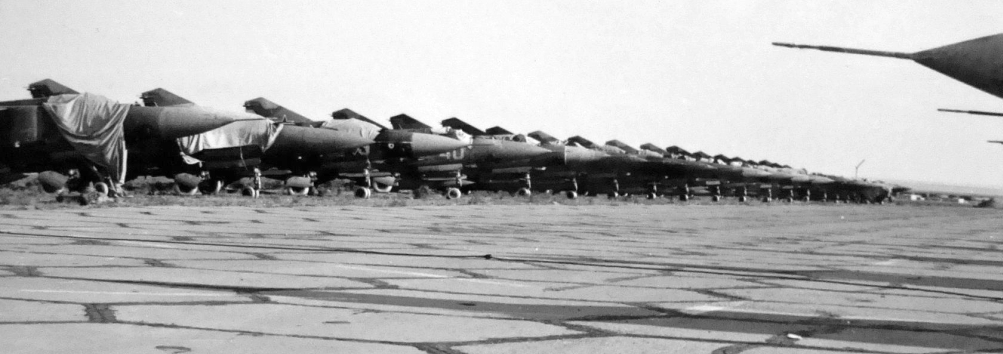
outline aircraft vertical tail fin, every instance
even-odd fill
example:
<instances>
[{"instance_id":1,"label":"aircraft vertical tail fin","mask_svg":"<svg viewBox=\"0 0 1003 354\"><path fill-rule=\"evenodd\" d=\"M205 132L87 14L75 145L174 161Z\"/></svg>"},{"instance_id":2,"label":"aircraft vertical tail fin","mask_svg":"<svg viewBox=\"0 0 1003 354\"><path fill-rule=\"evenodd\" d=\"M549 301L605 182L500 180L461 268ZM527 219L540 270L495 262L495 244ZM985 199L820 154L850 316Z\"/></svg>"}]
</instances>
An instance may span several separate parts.
<instances>
[{"instance_id":1,"label":"aircraft vertical tail fin","mask_svg":"<svg viewBox=\"0 0 1003 354\"><path fill-rule=\"evenodd\" d=\"M162 88L157 88L149 91L143 92L140 96L143 102L144 106L152 107L157 106L161 107L172 106L195 106L193 102L179 96Z\"/></svg>"},{"instance_id":2,"label":"aircraft vertical tail fin","mask_svg":"<svg viewBox=\"0 0 1003 354\"><path fill-rule=\"evenodd\" d=\"M259 97L251 100L245 101L244 106L247 111L270 119L277 122L293 123L299 125L315 125L316 122L304 116L275 103L263 97Z\"/></svg>"},{"instance_id":3,"label":"aircraft vertical tail fin","mask_svg":"<svg viewBox=\"0 0 1003 354\"><path fill-rule=\"evenodd\" d=\"M432 127L425 124L421 122L416 119L405 114L400 114L390 118L391 125L395 129L418 130L431 131Z\"/></svg>"},{"instance_id":4,"label":"aircraft vertical tail fin","mask_svg":"<svg viewBox=\"0 0 1003 354\"><path fill-rule=\"evenodd\" d=\"M515 135L515 134L499 126L494 126L496 127L489 128L484 132L488 134L489 135Z\"/></svg>"},{"instance_id":5,"label":"aircraft vertical tail fin","mask_svg":"<svg viewBox=\"0 0 1003 354\"><path fill-rule=\"evenodd\" d=\"M444 120L441 122L442 126L447 127L454 129L460 130L472 136L478 136L487 135L485 132L455 117Z\"/></svg>"},{"instance_id":6,"label":"aircraft vertical tail fin","mask_svg":"<svg viewBox=\"0 0 1003 354\"><path fill-rule=\"evenodd\" d=\"M651 143L647 143L640 146L640 148L644 150L648 150L657 153L664 155L670 154L665 150Z\"/></svg>"},{"instance_id":7,"label":"aircraft vertical tail fin","mask_svg":"<svg viewBox=\"0 0 1003 354\"><path fill-rule=\"evenodd\" d=\"M57 95L66 94L77 94L79 93L51 79L44 79L39 81L29 84L28 89L33 99L34 98L46 98Z\"/></svg>"},{"instance_id":8,"label":"aircraft vertical tail fin","mask_svg":"<svg viewBox=\"0 0 1003 354\"><path fill-rule=\"evenodd\" d=\"M591 141L583 137L577 135L572 137L568 138L568 142L570 143L574 143L580 146L588 148L596 148L599 146L598 145Z\"/></svg>"},{"instance_id":9,"label":"aircraft vertical tail fin","mask_svg":"<svg viewBox=\"0 0 1003 354\"><path fill-rule=\"evenodd\" d=\"M606 141L606 145L616 147L627 152L632 154L636 154L640 152L639 150L629 145L618 140L614 139L607 142Z\"/></svg>"},{"instance_id":10,"label":"aircraft vertical tail fin","mask_svg":"<svg viewBox=\"0 0 1003 354\"><path fill-rule=\"evenodd\" d=\"M530 137L539 141L543 144L556 144L560 143L560 140L544 132L538 130L527 134Z\"/></svg>"},{"instance_id":11,"label":"aircraft vertical tail fin","mask_svg":"<svg viewBox=\"0 0 1003 354\"><path fill-rule=\"evenodd\" d=\"M384 125L376 122L370 119L347 108L342 109L332 113L332 118L338 120L356 119L364 121L370 123L379 127L384 130L387 129Z\"/></svg>"}]
</instances>

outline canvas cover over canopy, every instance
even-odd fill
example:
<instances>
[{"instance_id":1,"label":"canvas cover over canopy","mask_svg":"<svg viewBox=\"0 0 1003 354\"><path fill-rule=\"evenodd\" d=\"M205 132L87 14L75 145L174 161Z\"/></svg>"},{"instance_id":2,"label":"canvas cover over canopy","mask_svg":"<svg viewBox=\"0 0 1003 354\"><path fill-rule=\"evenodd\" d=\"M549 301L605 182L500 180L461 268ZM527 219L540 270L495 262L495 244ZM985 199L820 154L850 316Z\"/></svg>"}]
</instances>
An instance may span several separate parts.
<instances>
[{"instance_id":1,"label":"canvas cover over canopy","mask_svg":"<svg viewBox=\"0 0 1003 354\"><path fill-rule=\"evenodd\" d=\"M227 125L201 134L184 137L177 139L178 144L184 154L193 155L204 150L256 145L265 151L274 143L283 126L266 119L259 119L239 121Z\"/></svg>"},{"instance_id":2,"label":"canvas cover over canopy","mask_svg":"<svg viewBox=\"0 0 1003 354\"><path fill-rule=\"evenodd\" d=\"M82 94L67 94L51 96L42 106L51 116L55 124L73 148L94 164L104 169L113 183L112 189L125 182L127 153L124 140L123 123L129 110L129 105L116 102L99 95L84 93Z\"/></svg>"},{"instance_id":3,"label":"canvas cover over canopy","mask_svg":"<svg viewBox=\"0 0 1003 354\"><path fill-rule=\"evenodd\" d=\"M358 136L367 139L374 140L379 135L382 128L374 124L355 118L351 118L347 119L328 119L321 124L321 128L331 129Z\"/></svg>"}]
</instances>

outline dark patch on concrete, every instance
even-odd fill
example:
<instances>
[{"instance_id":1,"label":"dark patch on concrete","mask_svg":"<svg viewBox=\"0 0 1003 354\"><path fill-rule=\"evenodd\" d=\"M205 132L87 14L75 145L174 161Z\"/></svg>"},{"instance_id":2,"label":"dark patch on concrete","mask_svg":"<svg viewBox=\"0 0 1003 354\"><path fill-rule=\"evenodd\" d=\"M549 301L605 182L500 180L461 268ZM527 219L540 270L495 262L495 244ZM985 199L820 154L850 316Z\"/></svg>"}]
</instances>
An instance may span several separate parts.
<instances>
[{"instance_id":1,"label":"dark patch on concrete","mask_svg":"<svg viewBox=\"0 0 1003 354\"><path fill-rule=\"evenodd\" d=\"M159 345L154 348L169 354L181 354L191 352L191 348L180 346L175 346Z\"/></svg>"},{"instance_id":2,"label":"dark patch on concrete","mask_svg":"<svg viewBox=\"0 0 1003 354\"><path fill-rule=\"evenodd\" d=\"M155 267L161 267L170 268L175 266L157 259L143 259L144 263L150 266Z\"/></svg>"},{"instance_id":3,"label":"dark patch on concrete","mask_svg":"<svg viewBox=\"0 0 1003 354\"><path fill-rule=\"evenodd\" d=\"M261 253L247 253L261 260L278 260L278 258L267 254Z\"/></svg>"},{"instance_id":4,"label":"dark patch on concrete","mask_svg":"<svg viewBox=\"0 0 1003 354\"><path fill-rule=\"evenodd\" d=\"M193 241L197 240L193 237L187 236L172 236L171 239L175 241L184 241L186 242Z\"/></svg>"},{"instance_id":5,"label":"dark patch on concrete","mask_svg":"<svg viewBox=\"0 0 1003 354\"><path fill-rule=\"evenodd\" d=\"M110 308L110 306L106 304L84 304L85 308L85 314L90 322L101 323L112 323L117 322L114 310Z\"/></svg>"},{"instance_id":6,"label":"dark patch on concrete","mask_svg":"<svg viewBox=\"0 0 1003 354\"><path fill-rule=\"evenodd\" d=\"M83 239L79 239L70 244L72 245L77 245L100 246L106 246L110 245L110 242L109 242L98 240Z\"/></svg>"},{"instance_id":7,"label":"dark patch on concrete","mask_svg":"<svg viewBox=\"0 0 1003 354\"><path fill-rule=\"evenodd\" d=\"M5 266L4 269L12 273L16 276L25 277L38 277L43 275L39 270L38 272L38 267L30 266Z\"/></svg>"}]
</instances>

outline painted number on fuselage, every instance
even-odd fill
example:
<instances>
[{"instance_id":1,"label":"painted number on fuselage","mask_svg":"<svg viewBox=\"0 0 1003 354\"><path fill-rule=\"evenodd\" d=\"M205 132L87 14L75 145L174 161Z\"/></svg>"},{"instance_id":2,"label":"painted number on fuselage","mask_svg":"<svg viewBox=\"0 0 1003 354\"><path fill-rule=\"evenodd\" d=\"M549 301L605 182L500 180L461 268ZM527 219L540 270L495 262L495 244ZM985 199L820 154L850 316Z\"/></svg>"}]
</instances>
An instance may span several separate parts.
<instances>
[{"instance_id":1,"label":"painted number on fuselage","mask_svg":"<svg viewBox=\"0 0 1003 354\"><path fill-rule=\"evenodd\" d=\"M459 149L448 152L446 152L439 155L443 157L448 160L463 160L465 156L465 152L466 150L465 148L461 148Z\"/></svg>"}]
</instances>

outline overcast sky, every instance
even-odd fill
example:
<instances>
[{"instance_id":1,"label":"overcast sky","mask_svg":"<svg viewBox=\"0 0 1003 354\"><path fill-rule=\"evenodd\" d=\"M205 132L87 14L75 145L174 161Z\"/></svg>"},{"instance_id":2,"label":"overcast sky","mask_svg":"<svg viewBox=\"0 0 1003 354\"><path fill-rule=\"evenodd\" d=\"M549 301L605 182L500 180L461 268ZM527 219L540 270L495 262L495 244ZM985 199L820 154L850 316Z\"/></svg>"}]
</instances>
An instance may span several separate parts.
<instances>
[{"instance_id":1,"label":"overcast sky","mask_svg":"<svg viewBox=\"0 0 1003 354\"><path fill-rule=\"evenodd\" d=\"M516 132L544 131L561 138L579 134L599 143L616 138L635 146L648 142L753 159L766 159L820 172L850 176L861 159L860 177L1003 187L1003 147L985 140L1003 140L1003 119L938 113L937 107L1003 111L1002 101L910 61L779 48L769 42L783 41L911 52L1001 32L1003 2L991 1L535 1L156 1L0 1L0 99L27 98L26 84L48 77L77 90L101 94L123 102L136 102L139 93L160 86L203 105L240 111L245 100L262 96L315 119L326 119L332 111L347 107L380 122L402 112L433 125L454 115L482 129L497 125Z\"/></svg>"}]
</instances>

